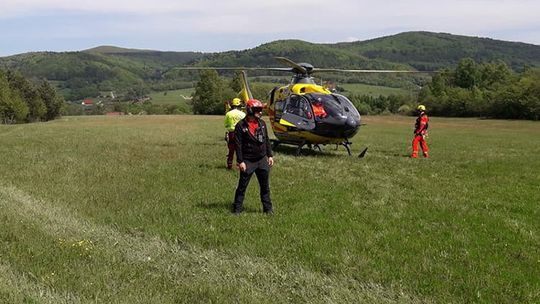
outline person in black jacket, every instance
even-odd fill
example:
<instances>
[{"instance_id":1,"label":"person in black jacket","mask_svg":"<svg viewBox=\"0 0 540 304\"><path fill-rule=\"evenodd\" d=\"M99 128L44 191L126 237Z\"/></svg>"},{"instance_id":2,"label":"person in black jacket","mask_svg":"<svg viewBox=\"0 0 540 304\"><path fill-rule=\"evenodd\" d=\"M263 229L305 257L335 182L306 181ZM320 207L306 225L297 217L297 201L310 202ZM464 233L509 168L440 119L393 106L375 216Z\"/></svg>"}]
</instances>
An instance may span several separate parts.
<instances>
[{"instance_id":1,"label":"person in black jacket","mask_svg":"<svg viewBox=\"0 0 540 304\"><path fill-rule=\"evenodd\" d=\"M247 116L236 125L235 130L235 135L237 159L238 167L240 171L240 176L238 185L236 189L232 212L239 215L243 210L243 203L246 189L253 173L256 173L260 188L260 196L263 207L263 212L269 214L273 214L273 209L270 196L269 178L270 168L274 162L267 129L265 122L261 119L262 115L263 105L259 100L253 99L249 99L246 106Z\"/></svg>"}]
</instances>

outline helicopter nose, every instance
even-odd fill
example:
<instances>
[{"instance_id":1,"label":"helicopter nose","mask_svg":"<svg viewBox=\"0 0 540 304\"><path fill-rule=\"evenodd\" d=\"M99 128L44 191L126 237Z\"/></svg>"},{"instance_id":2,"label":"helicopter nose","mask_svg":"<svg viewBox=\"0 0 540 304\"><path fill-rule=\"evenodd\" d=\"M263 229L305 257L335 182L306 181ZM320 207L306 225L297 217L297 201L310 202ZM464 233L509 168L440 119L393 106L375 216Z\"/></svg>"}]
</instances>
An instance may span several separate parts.
<instances>
[{"instance_id":1,"label":"helicopter nose","mask_svg":"<svg viewBox=\"0 0 540 304\"><path fill-rule=\"evenodd\" d=\"M350 138L356 134L358 130L359 125L360 125L359 121L351 117L348 117L344 124L343 135L346 138Z\"/></svg>"},{"instance_id":2,"label":"helicopter nose","mask_svg":"<svg viewBox=\"0 0 540 304\"><path fill-rule=\"evenodd\" d=\"M348 118L345 123L346 129L355 129L358 125L359 124L358 121L351 117L348 117Z\"/></svg>"}]
</instances>

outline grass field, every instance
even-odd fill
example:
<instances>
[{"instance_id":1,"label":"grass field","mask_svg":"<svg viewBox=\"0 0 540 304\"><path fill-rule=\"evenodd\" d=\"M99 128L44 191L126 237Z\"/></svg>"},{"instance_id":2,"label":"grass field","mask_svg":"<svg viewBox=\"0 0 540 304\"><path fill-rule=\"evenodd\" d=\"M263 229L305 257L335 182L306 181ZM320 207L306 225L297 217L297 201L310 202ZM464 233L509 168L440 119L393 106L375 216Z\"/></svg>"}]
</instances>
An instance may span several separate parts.
<instances>
[{"instance_id":1,"label":"grass field","mask_svg":"<svg viewBox=\"0 0 540 304\"><path fill-rule=\"evenodd\" d=\"M167 94L164 94L164 92L156 92L149 95L151 98L151 102L155 104L185 104L189 106L188 100L183 97L190 97L194 90L193 88L187 88L189 89L184 89L167 91Z\"/></svg>"},{"instance_id":2,"label":"grass field","mask_svg":"<svg viewBox=\"0 0 540 304\"><path fill-rule=\"evenodd\" d=\"M67 117L53 122L0 127L0 303L191 303L195 302L292 303L540 303L540 126L539 122L431 118L430 159L409 159L413 117L365 117L366 124L352 141L355 155L368 145L366 158L348 157L343 148L323 147L323 153L304 152L304 156L294 157L292 148L277 150L270 183L276 215L270 217L262 215L256 180L252 180L245 200L246 212L237 218L229 214L238 172L224 170L226 149L223 139L222 117L200 116L128 116L124 117Z\"/></svg>"}]
</instances>

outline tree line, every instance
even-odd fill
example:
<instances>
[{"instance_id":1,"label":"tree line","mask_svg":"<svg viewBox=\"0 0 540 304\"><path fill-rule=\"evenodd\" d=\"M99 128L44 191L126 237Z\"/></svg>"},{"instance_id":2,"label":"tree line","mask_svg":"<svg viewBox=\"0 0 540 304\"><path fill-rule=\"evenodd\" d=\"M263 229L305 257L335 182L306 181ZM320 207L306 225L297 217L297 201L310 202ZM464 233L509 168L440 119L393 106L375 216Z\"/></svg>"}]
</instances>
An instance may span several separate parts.
<instances>
[{"instance_id":1,"label":"tree line","mask_svg":"<svg viewBox=\"0 0 540 304\"><path fill-rule=\"evenodd\" d=\"M502 61L487 63L476 63L472 58L466 58L461 60L455 69L445 69L437 73L427 85L423 87L419 94L419 101L429 107L431 114L439 116L462 117L477 117L540 120L540 68L526 68L523 72L517 73L513 71Z\"/></svg>"},{"instance_id":2,"label":"tree line","mask_svg":"<svg viewBox=\"0 0 540 304\"><path fill-rule=\"evenodd\" d=\"M455 67L441 70L425 83L418 94L381 96L376 97L340 91L352 101L361 114L411 114L418 103L426 104L431 114L437 116L462 117L477 117L540 120L540 68L526 68L521 72L515 72L503 61L479 63L470 58L465 58ZM49 82L45 81L35 85L18 72L0 70L0 118L2 123L19 123L51 120L59 116L62 110L73 115L83 110L74 105L66 111L63 99ZM241 89L239 76L228 78L220 77L215 70L206 70L200 72L191 103L193 113L219 115L225 112L224 101L234 98ZM188 108L173 108L159 107L148 102L141 105L114 105L114 111L156 114L172 114L189 112ZM266 100L270 91L275 85L268 83L252 83L251 88L254 97L261 100ZM137 89L146 88L141 84ZM136 96L142 93L133 91Z\"/></svg>"},{"instance_id":3,"label":"tree line","mask_svg":"<svg viewBox=\"0 0 540 304\"><path fill-rule=\"evenodd\" d=\"M476 63L472 58L466 58L461 60L455 69L444 69L436 73L421 89L418 94L380 96L376 97L354 93L340 92L348 97L354 104L361 114L398 114L411 115L419 102L425 104L432 115L447 117L480 117L510 119L519 119L540 120L540 68L527 68L522 72L515 72L502 61L486 63ZM199 82L197 82L192 102L194 114L224 114L223 102L234 97L240 89L240 84L237 77L228 82L220 77L215 70L201 71ZM252 85L252 92L255 98L266 100L267 96L273 85L259 85Z\"/></svg>"},{"instance_id":4,"label":"tree line","mask_svg":"<svg viewBox=\"0 0 540 304\"><path fill-rule=\"evenodd\" d=\"M425 104L432 115L444 117L478 117L508 119L517 119L540 120L540 68L526 68L521 72L515 72L503 61L479 63L470 58L463 58L454 69L447 68L439 71L421 89L418 94L381 96L376 97L365 95L343 92L353 103L361 114L412 114L417 104Z\"/></svg>"},{"instance_id":5,"label":"tree line","mask_svg":"<svg viewBox=\"0 0 540 304\"><path fill-rule=\"evenodd\" d=\"M219 76L215 70L204 70L200 72L200 79L196 84L194 94L193 92L191 103L194 114L220 115L225 113L225 108L224 101L231 100L242 90L240 78L238 74L230 80L225 79ZM262 101L266 100L270 91L275 86L272 84L251 84L250 87L253 97Z\"/></svg>"},{"instance_id":6,"label":"tree line","mask_svg":"<svg viewBox=\"0 0 540 304\"><path fill-rule=\"evenodd\" d=\"M42 81L39 85L35 85L19 73L10 71L5 72L0 69L0 119L1 123L6 124L32 122L53 120L59 116L64 102L63 98L59 95L54 87L48 81Z\"/></svg>"}]
</instances>

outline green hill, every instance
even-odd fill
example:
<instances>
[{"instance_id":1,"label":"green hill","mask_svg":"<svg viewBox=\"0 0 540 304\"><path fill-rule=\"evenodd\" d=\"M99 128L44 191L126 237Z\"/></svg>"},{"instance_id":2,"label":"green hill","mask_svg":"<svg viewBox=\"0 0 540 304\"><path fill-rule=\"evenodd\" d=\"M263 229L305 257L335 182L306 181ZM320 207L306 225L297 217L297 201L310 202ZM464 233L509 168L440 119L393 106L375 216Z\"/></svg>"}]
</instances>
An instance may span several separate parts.
<instances>
[{"instance_id":1,"label":"green hill","mask_svg":"<svg viewBox=\"0 0 540 304\"><path fill-rule=\"evenodd\" d=\"M540 46L522 43L438 33L422 32L409 32L360 42L328 44L319 44L296 40L281 40L268 43L247 50L216 53L184 52L169 52L121 48L113 46L102 46L78 52L46 52L28 53L0 58L0 68L18 70L31 79L48 79L58 87L69 101L91 96L98 96L100 92L113 91L119 93L137 90L142 91L157 91L183 89L197 77L195 72L165 72L174 67L192 65L213 66L275 67L280 65L273 57L284 56L298 62L308 62L317 67L337 68L388 69L405 69L434 70L446 67L454 67L463 57L470 57L479 62L502 60L515 70L521 70L526 66L540 66ZM397 87L406 87L413 82L408 79L385 75L335 75L337 81L359 82ZM281 74L259 72L251 75L283 75Z\"/></svg>"},{"instance_id":2,"label":"green hill","mask_svg":"<svg viewBox=\"0 0 540 304\"><path fill-rule=\"evenodd\" d=\"M190 64L204 57L206 54L199 52L176 52L164 51L146 50L122 48L111 46L101 46L94 48L83 51L83 52L93 54L98 54L115 57L141 62L147 67L150 67L158 69L166 69L175 66Z\"/></svg>"},{"instance_id":3,"label":"green hill","mask_svg":"<svg viewBox=\"0 0 540 304\"><path fill-rule=\"evenodd\" d=\"M410 67L402 64L385 60L367 58L361 54L345 49L338 48L334 45L316 44L298 40L280 40L261 45L252 49L241 51L232 51L214 54L200 63L201 65L216 66L249 66L274 67L279 65L273 57L280 56L286 57L297 62L308 62L317 67L356 68L372 69L397 68L405 69Z\"/></svg>"},{"instance_id":4,"label":"green hill","mask_svg":"<svg viewBox=\"0 0 540 304\"><path fill-rule=\"evenodd\" d=\"M515 70L522 70L524 66L540 66L540 46L536 45L483 38L463 36L442 33L420 32L408 32L395 35L364 41L329 44L318 44L297 40L281 40L268 43L249 50L218 53L200 63L204 65L241 66L277 66L273 56L284 56L299 62L307 62L319 67L385 69L413 68L420 70L435 70L446 67L453 67L463 58L469 57L478 62L501 60L505 62Z\"/></svg>"},{"instance_id":5,"label":"green hill","mask_svg":"<svg viewBox=\"0 0 540 304\"><path fill-rule=\"evenodd\" d=\"M53 82L64 94L67 100L81 99L86 97L97 96L104 91L115 91L121 93L125 92L134 87L146 86L150 87L155 85L158 89L170 85L164 89L177 89L175 80L162 79L162 71L174 66L182 65L192 62L202 56L202 53L186 52L164 52L140 50L130 50L118 48L101 47L81 52L43 52L27 53L8 57L0 58L0 68L17 70L27 77L34 79L46 79Z\"/></svg>"},{"instance_id":6,"label":"green hill","mask_svg":"<svg viewBox=\"0 0 540 304\"><path fill-rule=\"evenodd\" d=\"M83 51L86 52L91 53L110 54L133 53L152 52L156 52L152 50L144 50L138 49L124 48L113 46L103 45L105 46L100 46L85 50Z\"/></svg>"},{"instance_id":7,"label":"green hill","mask_svg":"<svg viewBox=\"0 0 540 304\"><path fill-rule=\"evenodd\" d=\"M353 52L371 59L384 60L406 64L420 70L434 70L450 66L455 66L461 58L469 57L478 62L501 60L505 62L515 70L521 70L525 66L540 66L540 46L536 45L483 38L463 36L442 33L420 32L407 32L401 34L364 41L349 43L341 43L334 45L339 49Z\"/></svg>"}]
</instances>

